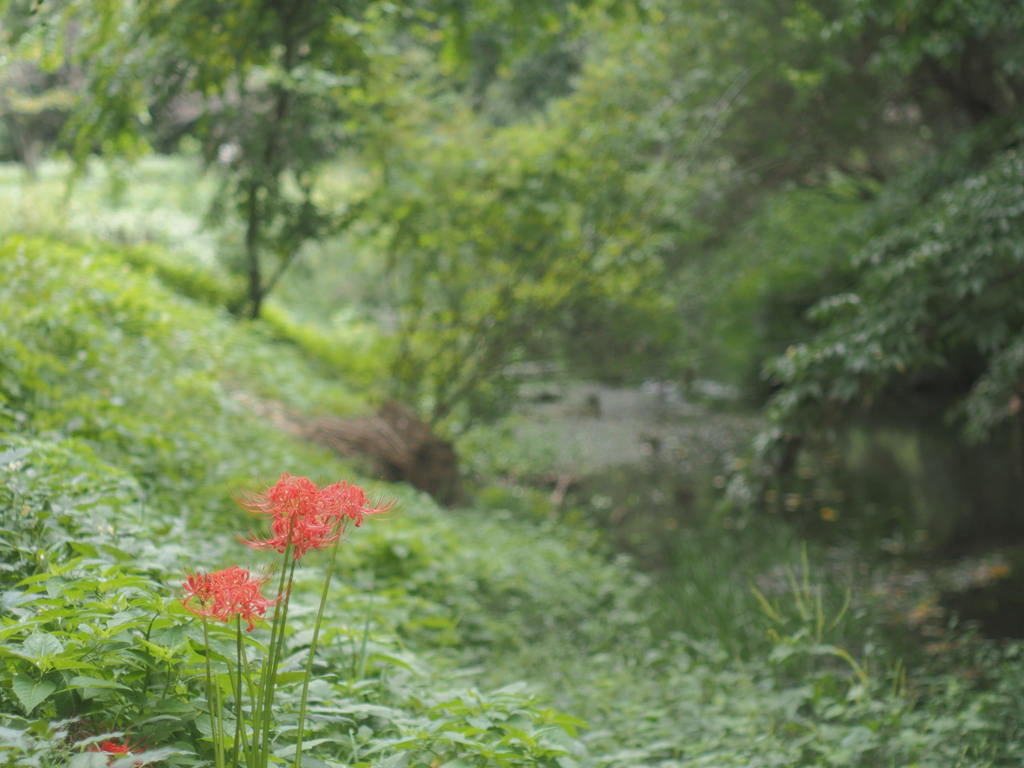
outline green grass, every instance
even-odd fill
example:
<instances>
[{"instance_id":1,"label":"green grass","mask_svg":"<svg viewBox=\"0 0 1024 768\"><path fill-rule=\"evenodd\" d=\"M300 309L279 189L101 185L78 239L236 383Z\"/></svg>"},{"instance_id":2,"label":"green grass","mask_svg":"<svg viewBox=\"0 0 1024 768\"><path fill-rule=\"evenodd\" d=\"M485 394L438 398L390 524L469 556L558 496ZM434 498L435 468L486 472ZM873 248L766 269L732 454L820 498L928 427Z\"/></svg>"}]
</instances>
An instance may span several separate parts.
<instances>
[{"instance_id":1,"label":"green grass","mask_svg":"<svg viewBox=\"0 0 1024 768\"><path fill-rule=\"evenodd\" d=\"M83 240L96 239L121 244L159 243L174 251L177 260L200 264L209 271L215 270L216 233L203 227L203 217L216 190L213 178L202 174L197 160L174 157L152 156L131 167L92 162L81 176L73 177L70 164L50 160L41 164L37 181L27 182L22 167L11 164L0 164L0 200L5 212L0 234L58 235L65 239Z\"/></svg>"},{"instance_id":2,"label":"green grass","mask_svg":"<svg viewBox=\"0 0 1024 768\"><path fill-rule=\"evenodd\" d=\"M444 510L411 488L386 487L401 500L398 513L354 531L345 546L310 693L315 722L308 765L387 767L583 766L995 766L1020 764L1022 684L1018 645L997 647L954 634L955 664L928 664L895 651L868 600L845 601L849 575L812 549L805 561L797 538L775 524L680 530L672 578L656 580L611 554L602 533L579 516L562 519L538 495L491 488L472 509ZM283 315L262 324L232 320L202 288L202 272L166 272L167 245L106 243L61 232L59 237L6 235L0 247L0 601L0 764L14 766L95 765L81 747L104 732L128 733L155 749L166 767L210 764L197 626L176 600L184 567L254 566L256 557L235 540L255 523L232 502L232 493L287 471L325 481L353 478L352 469L319 449L291 440L246 408L239 391L277 400L300 411L356 412L373 400L373 388L338 373L360 348L327 349L309 327ZM288 648L299 653L308 641L318 572L315 566L298 581ZM278 743L284 753L293 742L297 682L280 693Z\"/></svg>"}]
</instances>

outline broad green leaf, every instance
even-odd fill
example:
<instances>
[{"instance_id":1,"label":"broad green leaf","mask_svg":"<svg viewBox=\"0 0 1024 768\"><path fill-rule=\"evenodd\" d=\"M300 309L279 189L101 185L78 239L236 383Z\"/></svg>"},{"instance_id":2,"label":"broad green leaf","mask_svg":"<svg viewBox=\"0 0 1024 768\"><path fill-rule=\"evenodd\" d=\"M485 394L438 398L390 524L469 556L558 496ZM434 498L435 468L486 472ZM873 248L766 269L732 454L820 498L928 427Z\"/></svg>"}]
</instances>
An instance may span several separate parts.
<instances>
[{"instance_id":1,"label":"broad green leaf","mask_svg":"<svg viewBox=\"0 0 1024 768\"><path fill-rule=\"evenodd\" d=\"M71 584L70 580L60 577L53 577L45 582L45 587L47 594L50 598L58 598L62 596L67 596L67 585Z\"/></svg>"},{"instance_id":2,"label":"broad green leaf","mask_svg":"<svg viewBox=\"0 0 1024 768\"><path fill-rule=\"evenodd\" d=\"M446 740L453 743L471 746L478 744L476 740L468 738L459 733L450 730L439 733L438 738Z\"/></svg>"},{"instance_id":3,"label":"broad green leaf","mask_svg":"<svg viewBox=\"0 0 1024 768\"><path fill-rule=\"evenodd\" d=\"M9 728L4 727L0 727L0 743L9 747L13 747L23 749L27 749L29 745L29 737L24 732Z\"/></svg>"},{"instance_id":4,"label":"broad green leaf","mask_svg":"<svg viewBox=\"0 0 1024 768\"><path fill-rule=\"evenodd\" d=\"M107 768L108 765L112 765L108 759L111 756L97 752L84 752L70 756L68 764L68 768Z\"/></svg>"},{"instance_id":5,"label":"broad green leaf","mask_svg":"<svg viewBox=\"0 0 1024 768\"><path fill-rule=\"evenodd\" d=\"M97 557L98 551L95 545L85 542L72 541L68 543L70 547L80 554L87 557L93 558Z\"/></svg>"},{"instance_id":6,"label":"broad green leaf","mask_svg":"<svg viewBox=\"0 0 1024 768\"><path fill-rule=\"evenodd\" d=\"M25 675L19 674L12 681L12 687L25 711L26 715L30 715L35 708L54 692L57 688L56 684L47 680L36 681Z\"/></svg>"},{"instance_id":7,"label":"broad green leaf","mask_svg":"<svg viewBox=\"0 0 1024 768\"><path fill-rule=\"evenodd\" d=\"M101 669L98 665L75 658L64 656L59 656L50 660L50 665L53 669L62 670L90 670Z\"/></svg>"},{"instance_id":8,"label":"broad green leaf","mask_svg":"<svg viewBox=\"0 0 1024 768\"><path fill-rule=\"evenodd\" d=\"M0 465L6 465L18 461L31 453L31 448L20 448L5 451L0 454Z\"/></svg>"},{"instance_id":9,"label":"broad green leaf","mask_svg":"<svg viewBox=\"0 0 1024 768\"><path fill-rule=\"evenodd\" d=\"M122 684L112 681L83 675L79 675L71 679L70 684L71 687L83 687L131 690L131 688Z\"/></svg>"},{"instance_id":10,"label":"broad green leaf","mask_svg":"<svg viewBox=\"0 0 1024 768\"><path fill-rule=\"evenodd\" d=\"M38 573L23 579L15 586L24 586L47 581L53 577L53 574L49 573Z\"/></svg>"},{"instance_id":11,"label":"broad green leaf","mask_svg":"<svg viewBox=\"0 0 1024 768\"><path fill-rule=\"evenodd\" d=\"M150 642L171 650L180 648L187 639L187 634L183 625L175 624L153 631L150 637Z\"/></svg>"},{"instance_id":12,"label":"broad green leaf","mask_svg":"<svg viewBox=\"0 0 1024 768\"><path fill-rule=\"evenodd\" d=\"M23 646L24 651L31 657L37 661L60 654L63 650L63 646L59 639L49 633L37 632L31 635L24 641Z\"/></svg>"},{"instance_id":13,"label":"broad green leaf","mask_svg":"<svg viewBox=\"0 0 1024 768\"><path fill-rule=\"evenodd\" d=\"M413 756L411 752L402 752L391 756L378 763L381 768L406 768L406 767Z\"/></svg>"},{"instance_id":14,"label":"broad green leaf","mask_svg":"<svg viewBox=\"0 0 1024 768\"><path fill-rule=\"evenodd\" d=\"M131 586L138 587L145 587L146 581L140 577L130 576L120 576L120 577L108 579L99 583L98 587L101 592L105 592Z\"/></svg>"}]
</instances>

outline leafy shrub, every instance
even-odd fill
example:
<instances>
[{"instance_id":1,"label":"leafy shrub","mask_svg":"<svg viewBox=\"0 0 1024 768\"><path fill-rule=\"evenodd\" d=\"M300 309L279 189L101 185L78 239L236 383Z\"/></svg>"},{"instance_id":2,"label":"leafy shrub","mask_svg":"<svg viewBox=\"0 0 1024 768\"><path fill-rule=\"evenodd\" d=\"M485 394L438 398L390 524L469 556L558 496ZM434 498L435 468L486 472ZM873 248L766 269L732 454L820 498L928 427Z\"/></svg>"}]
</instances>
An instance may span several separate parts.
<instances>
[{"instance_id":1,"label":"leafy shrub","mask_svg":"<svg viewBox=\"0 0 1024 768\"><path fill-rule=\"evenodd\" d=\"M984 167L961 178L922 203L913 215L889 228L856 256L857 286L850 292L831 296L817 304L811 315L823 328L811 342L793 345L767 368L779 390L772 403L772 417L793 431L809 428L823 416L836 417L861 407L890 405L895 411L911 391L930 391L973 440L985 439L1014 418L1013 398L1024 369L1019 328L1024 327L1024 304L1017 280L1024 265L1024 254L1020 247L1024 217L1019 201L1024 191L1024 161L1015 149L996 151Z\"/></svg>"}]
</instances>

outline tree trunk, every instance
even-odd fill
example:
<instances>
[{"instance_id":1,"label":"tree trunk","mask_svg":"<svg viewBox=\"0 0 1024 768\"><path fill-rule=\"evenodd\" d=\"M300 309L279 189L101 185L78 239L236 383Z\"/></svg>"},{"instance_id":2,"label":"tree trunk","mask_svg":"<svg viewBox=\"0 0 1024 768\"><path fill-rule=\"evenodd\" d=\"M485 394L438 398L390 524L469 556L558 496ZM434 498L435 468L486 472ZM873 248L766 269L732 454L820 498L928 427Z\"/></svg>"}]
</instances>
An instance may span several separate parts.
<instances>
[{"instance_id":1,"label":"tree trunk","mask_svg":"<svg viewBox=\"0 0 1024 768\"><path fill-rule=\"evenodd\" d=\"M264 295L259 249L261 219L258 200L259 183L252 181L249 186L247 205L247 221L245 241L248 281L248 316L252 319L259 319Z\"/></svg>"}]
</instances>

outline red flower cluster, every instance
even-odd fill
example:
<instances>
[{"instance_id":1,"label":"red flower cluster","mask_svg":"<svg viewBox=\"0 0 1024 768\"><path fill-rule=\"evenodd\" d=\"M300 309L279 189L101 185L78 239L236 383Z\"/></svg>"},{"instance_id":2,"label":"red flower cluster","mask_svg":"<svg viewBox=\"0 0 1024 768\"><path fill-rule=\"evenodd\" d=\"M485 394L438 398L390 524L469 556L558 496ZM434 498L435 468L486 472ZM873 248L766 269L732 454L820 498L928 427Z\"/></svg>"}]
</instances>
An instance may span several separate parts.
<instances>
[{"instance_id":1,"label":"red flower cluster","mask_svg":"<svg viewBox=\"0 0 1024 768\"><path fill-rule=\"evenodd\" d=\"M271 517L271 537L263 539L255 538L244 540L247 545L260 549L272 549L282 553L292 544L295 559L300 559L308 550L325 548L338 540L351 522L357 527L361 526L366 516L379 514L390 509L392 504L373 506L360 487L343 482L320 488L308 478L283 474L277 484L263 492L243 499L242 504L247 510Z\"/></svg>"},{"instance_id":2,"label":"red flower cluster","mask_svg":"<svg viewBox=\"0 0 1024 768\"><path fill-rule=\"evenodd\" d=\"M267 582L269 577L252 575L248 570L235 566L209 573L189 573L183 587L184 595L181 602L187 610L197 615L227 622L237 615L248 622L247 630L251 632L257 619L265 617L267 609L279 601L280 597L270 600L263 596L261 589Z\"/></svg>"},{"instance_id":3,"label":"red flower cluster","mask_svg":"<svg viewBox=\"0 0 1024 768\"><path fill-rule=\"evenodd\" d=\"M131 754L131 750L128 744L119 745L112 741L106 741L101 744L98 751L109 753L122 754Z\"/></svg>"},{"instance_id":4,"label":"red flower cluster","mask_svg":"<svg viewBox=\"0 0 1024 768\"><path fill-rule=\"evenodd\" d=\"M140 748L140 744L133 744L126 738L121 745L113 741L104 741L99 746L93 745L90 747L90 751L99 752L116 755L132 755L134 751ZM134 766L142 766L143 762L135 762Z\"/></svg>"}]
</instances>

